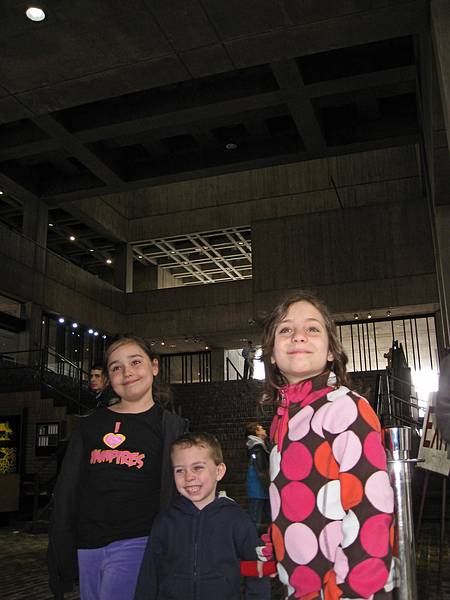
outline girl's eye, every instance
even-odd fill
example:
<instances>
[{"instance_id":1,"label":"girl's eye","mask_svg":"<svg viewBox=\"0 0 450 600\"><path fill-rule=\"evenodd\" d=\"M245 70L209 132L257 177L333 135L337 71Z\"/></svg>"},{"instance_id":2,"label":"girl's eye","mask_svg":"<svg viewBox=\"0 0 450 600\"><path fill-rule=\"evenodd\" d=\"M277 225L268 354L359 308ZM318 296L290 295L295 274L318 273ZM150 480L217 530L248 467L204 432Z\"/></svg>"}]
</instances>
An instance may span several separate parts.
<instances>
[{"instance_id":1,"label":"girl's eye","mask_svg":"<svg viewBox=\"0 0 450 600\"><path fill-rule=\"evenodd\" d=\"M313 326L306 328L307 333L319 333L320 331L321 330L317 327Z\"/></svg>"},{"instance_id":2,"label":"girl's eye","mask_svg":"<svg viewBox=\"0 0 450 600\"><path fill-rule=\"evenodd\" d=\"M182 469L175 469L174 471L175 475L181 475L183 471Z\"/></svg>"},{"instance_id":3,"label":"girl's eye","mask_svg":"<svg viewBox=\"0 0 450 600\"><path fill-rule=\"evenodd\" d=\"M195 466L193 470L196 471L201 471L203 468L203 466L202 466L198 465L200 466Z\"/></svg>"},{"instance_id":4,"label":"girl's eye","mask_svg":"<svg viewBox=\"0 0 450 600\"><path fill-rule=\"evenodd\" d=\"M288 327L283 327L277 332L280 334L286 334L290 332L292 330Z\"/></svg>"},{"instance_id":5,"label":"girl's eye","mask_svg":"<svg viewBox=\"0 0 450 600\"><path fill-rule=\"evenodd\" d=\"M141 361L138 359L136 359L132 361L132 365L136 365L140 364Z\"/></svg>"},{"instance_id":6,"label":"girl's eye","mask_svg":"<svg viewBox=\"0 0 450 600\"><path fill-rule=\"evenodd\" d=\"M114 372L118 371L121 368L117 365L113 367L112 367L111 371Z\"/></svg>"}]
</instances>

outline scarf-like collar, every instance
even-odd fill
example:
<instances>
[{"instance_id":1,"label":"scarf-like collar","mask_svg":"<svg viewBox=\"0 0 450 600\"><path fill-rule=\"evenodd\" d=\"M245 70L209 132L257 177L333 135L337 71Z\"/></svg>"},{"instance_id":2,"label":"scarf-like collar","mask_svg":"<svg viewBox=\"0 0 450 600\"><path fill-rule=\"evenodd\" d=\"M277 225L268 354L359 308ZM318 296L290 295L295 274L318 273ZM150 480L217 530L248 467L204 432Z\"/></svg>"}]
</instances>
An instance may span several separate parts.
<instances>
[{"instance_id":1,"label":"scarf-like collar","mask_svg":"<svg viewBox=\"0 0 450 600\"><path fill-rule=\"evenodd\" d=\"M299 408L304 408L319 398L321 398L336 388L336 375L332 372L328 370L318 375L295 384L289 384L282 387L279 392L279 404L277 410L277 414L272 423L270 434L270 439L277 444L278 451L280 452L282 447L284 438L287 432L289 417L289 408L294 404L299 404Z\"/></svg>"}]
</instances>

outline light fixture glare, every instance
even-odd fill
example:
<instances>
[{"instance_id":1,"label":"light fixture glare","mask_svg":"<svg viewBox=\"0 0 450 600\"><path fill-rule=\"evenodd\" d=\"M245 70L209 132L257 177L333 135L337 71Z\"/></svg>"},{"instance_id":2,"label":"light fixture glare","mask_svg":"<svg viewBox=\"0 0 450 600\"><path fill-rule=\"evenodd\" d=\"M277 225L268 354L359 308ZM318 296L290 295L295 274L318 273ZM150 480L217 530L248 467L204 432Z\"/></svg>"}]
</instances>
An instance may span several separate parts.
<instances>
[{"instance_id":1,"label":"light fixture glare","mask_svg":"<svg viewBox=\"0 0 450 600\"><path fill-rule=\"evenodd\" d=\"M44 20L46 17L44 10L38 7L34 6L31 6L27 8L26 12L26 16L31 20L35 22L39 22Z\"/></svg>"}]
</instances>

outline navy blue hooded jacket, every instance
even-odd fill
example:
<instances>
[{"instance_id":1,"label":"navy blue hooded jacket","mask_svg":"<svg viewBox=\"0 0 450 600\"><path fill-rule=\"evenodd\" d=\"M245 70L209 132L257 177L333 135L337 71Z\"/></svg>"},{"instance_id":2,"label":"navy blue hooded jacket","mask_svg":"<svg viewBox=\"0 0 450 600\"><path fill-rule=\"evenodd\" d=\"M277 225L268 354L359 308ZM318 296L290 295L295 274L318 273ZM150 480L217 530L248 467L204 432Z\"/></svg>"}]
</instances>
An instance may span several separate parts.
<instances>
[{"instance_id":1,"label":"navy blue hooded jacket","mask_svg":"<svg viewBox=\"0 0 450 600\"><path fill-rule=\"evenodd\" d=\"M197 509L191 501L180 495L169 509L162 513L155 519L143 560L135 594L135 600L240 600L240 560L257 560L255 547L260 544L255 528L247 514L232 500L225 497L217 498L201 510ZM247 577L245 586L246 590L245 600L270 600L270 583L267 578Z\"/></svg>"}]
</instances>

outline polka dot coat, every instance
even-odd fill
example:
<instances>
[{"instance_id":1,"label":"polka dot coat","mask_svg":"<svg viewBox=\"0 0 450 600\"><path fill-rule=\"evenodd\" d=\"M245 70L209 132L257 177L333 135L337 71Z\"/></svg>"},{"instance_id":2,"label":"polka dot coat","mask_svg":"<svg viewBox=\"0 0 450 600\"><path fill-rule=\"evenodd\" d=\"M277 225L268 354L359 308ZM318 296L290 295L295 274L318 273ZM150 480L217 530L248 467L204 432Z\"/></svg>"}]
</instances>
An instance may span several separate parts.
<instances>
[{"instance_id":1,"label":"polka dot coat","mask_svg":"<svg viewBox=\"0 0 450 600\"><path fill-rule=\"evenodd\" d=\"M308 600L319 598L330 600L353 598L388 599L395 583L392 557L393 535L393 493L386 470L386 456L381 441L379 420L366 400L345 387L335 387L336 377L331 373L325 373L307 381L284 387L280 392L280 405L271 427L272 450L270 458L271 485L269 490L272 514L271 537L278 566L279 578L285 586L286 598Z\"/></svg>"}]
</instances>

